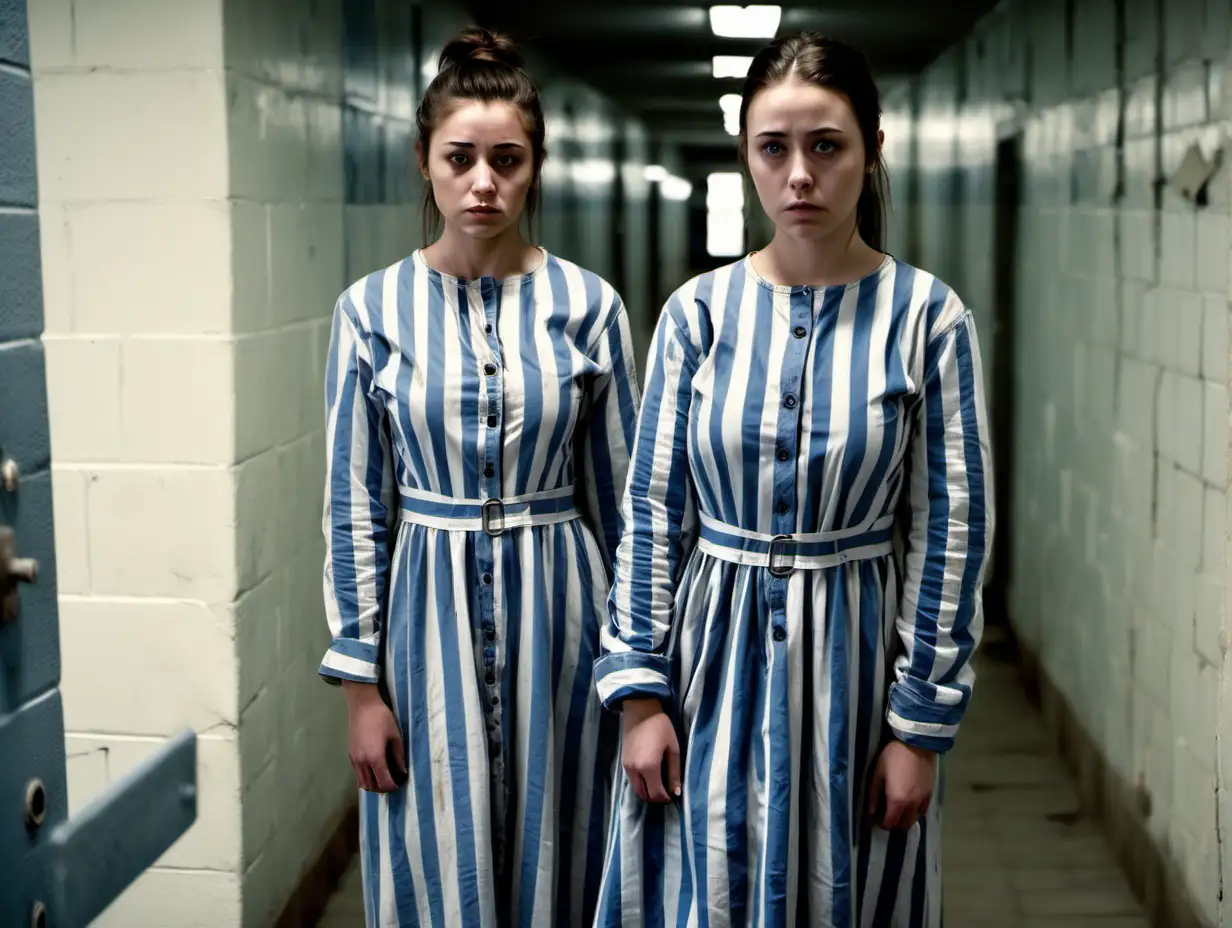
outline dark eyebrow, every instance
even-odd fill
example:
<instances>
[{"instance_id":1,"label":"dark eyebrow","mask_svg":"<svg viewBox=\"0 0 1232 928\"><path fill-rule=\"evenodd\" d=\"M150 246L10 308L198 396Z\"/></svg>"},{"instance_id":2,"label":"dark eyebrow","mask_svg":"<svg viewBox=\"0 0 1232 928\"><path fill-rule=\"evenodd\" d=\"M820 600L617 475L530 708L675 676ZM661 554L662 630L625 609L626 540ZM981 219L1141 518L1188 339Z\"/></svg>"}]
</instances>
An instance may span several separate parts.
<instances>
[{"instance_id":1,"label":"dark eyebrow","mask_svg":"<svg viewBox=\"0 0 1232 928\"><path fill-rule=\"evenodd\" d=\"M521 143L513 142L501 142L492 147L499 149L523 149L524 147ZM474 143L461 141L451 141L446 144L456 148L467 149L473 149L476 147Z\"/></svg>"},{"instance_id":2,"label":"dark eyebrow","mask_svg":"<svg viewBox=\"0 0 1232 928\"><path fill-rule=\"evenodd\" d=\"M837 127L828 126L825 126L809 131L807 135L823 135L842 134L843 130ZM770 130L764 132L758 133L757 138L783 138L787 137L787 133L779 130Z\"/></svg>"}]
</instances>

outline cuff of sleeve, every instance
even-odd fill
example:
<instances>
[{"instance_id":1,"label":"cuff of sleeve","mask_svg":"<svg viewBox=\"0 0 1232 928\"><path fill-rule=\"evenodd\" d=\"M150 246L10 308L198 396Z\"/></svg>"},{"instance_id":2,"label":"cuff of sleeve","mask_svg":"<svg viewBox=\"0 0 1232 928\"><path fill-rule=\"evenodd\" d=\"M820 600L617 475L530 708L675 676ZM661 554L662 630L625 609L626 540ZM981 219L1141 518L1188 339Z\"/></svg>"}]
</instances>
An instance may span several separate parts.
<instances>
[{"instance_id":1,"label":"cuff of sleeve","mask_svg":"<svg viewBox=\"0 0 1232 928\"><path fill-rule=\"evenodd\" d=\"M340 685L343 680L368 683L377 683L380 678L379 651L375 644L350 639L338 639L325 654L318 672L325 681L334 685Z\"/></svg>"},{"instance_id":2,"label":"cuff of sleeve","mask_svg":"<svg viewBox=\"0 0 1232 928\"><path fill-rule=\"evenodd\" d=\"M937 705L923 700L904 685L896 684L891 687L886 720L896 737L906 744L939 753L945 753L953 747L965 703L958 705Z\"/></svg>"},{"instance_id":3,"label":"cuff of sleeve","mask_svg":"<svg viewBox=\"0 0 1232 928\"><path fill-rule=\"evenodd\" d=\"M657 698L665 702L673 698L668 676L671 662L662 655L631 651L606 654L599 658L594 665L596 687L601 703L605 708L615 710L623 700L633 698Z\"/></svg>"}]
</instances>

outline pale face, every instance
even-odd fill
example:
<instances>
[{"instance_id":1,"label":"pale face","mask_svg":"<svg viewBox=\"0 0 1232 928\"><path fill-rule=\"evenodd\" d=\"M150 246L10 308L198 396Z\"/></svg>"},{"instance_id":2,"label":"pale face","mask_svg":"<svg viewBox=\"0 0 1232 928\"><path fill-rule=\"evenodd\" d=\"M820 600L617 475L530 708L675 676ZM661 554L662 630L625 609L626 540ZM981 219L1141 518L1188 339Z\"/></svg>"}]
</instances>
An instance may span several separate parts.
<instances>
[{"instance_id":1,"label":"pale face","mask_svg":"<svg viewBox=\"0 0 1232 928\"><path fill-rule=\"evenodd\" d=\"M820 240L836 233L846 234L854 225L856 207L869 166L866 160L864 141L849 100L843 93L791 79L764 89L753 98L746 117L748 167L763 208L780 233L794 238ZM876 148L880 149L883 137L879 130Z\"/></svg>"},{"instance_id":2,"label":"pale face","mask_svg":"<svg viewBox=\"0 0 1232 928\"><path fill-rule=\"evenodd\" d=\"M522 213L535 173L531 141L519 108L507 103L487 103L468 100L459 102L432 133L426 158L421 145L417 146L421 171L431 184L435 201L447 225L464 234L479 238L494 238L516 225Z\"/></svg>"}]
</instances>

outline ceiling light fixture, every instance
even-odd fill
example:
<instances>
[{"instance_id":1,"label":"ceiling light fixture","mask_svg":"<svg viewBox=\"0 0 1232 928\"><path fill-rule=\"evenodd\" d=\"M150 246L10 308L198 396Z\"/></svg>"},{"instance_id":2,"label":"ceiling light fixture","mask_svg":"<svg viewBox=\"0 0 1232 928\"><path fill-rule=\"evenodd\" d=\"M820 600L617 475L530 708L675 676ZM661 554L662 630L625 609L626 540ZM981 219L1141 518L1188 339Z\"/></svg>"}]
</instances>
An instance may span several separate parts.
<instances>
[{"instance_id":1,"label":"ceiling light fixture","mask_svg":"<svg viewBox=\"0 0 1232 928\"><path fill-rule=\"evenodd\" d=\"M657 164L651 164L645 166L643 170L644 179L649 182L663 182L669 175L665 167Z\"/></svg>"},{"instance_id":2,"label":"ceiling light fixture","mask_svg":"<svg viewBox=\"0 0 1232 928\"><path fill-rule=\"evenodd\" d=\"M665 199L671 201L686 201L692 193L692 184L686 179L670 175L660 183L660 192Z\"/></svg>"},{"instance_id":3,"label":"ceiling light fixture","mask_svg":"<svg viewBox=\"0 0 1232 928\"><path fill-rule=\"evenodd\" d=\"M742 7L737 5L715 5L708 10L712 32L718 37L768 39L776 35L781 19L781 7L777 5L751 5Z\"/></svg>"},{"instance_id":4,"label":"ceiling light fixture","mask_svg":"<svg viewBox=\"0 0 1232 928\"><path fill-rule=\"evenodd\" d=\"M584 158L571 164L571 172L573 180L580 185L588 186L595 185L599 186L609 184L615 180L616 172L615 165L609 160L597 158Z\"/></svg>"},{"instance_id":5,"label":"ceiling light fixture","mask_svg":"<svg viewBox=\"0 0 1232 928\"><path fill-rule=\"evenodd\" d=\"M743 176L736 172L716 172L708 175L706 200L707 212L707 253L713 256L734 256L742 253L744 242L744 215Z\"/></svg>"},{"instance_id":6,"label":"ceiling light fixture","mask_svg":"<svg viewBox=\"0 0 1232 928\"><path fill-rule=\"evenodd\" d=\"M753 59L749 56L715 55L712 60L713 74L714 78L738 78L742 79L746 76Z\"/></svg>"},{"instance_id":7,"label":"ceiling light fixture","mask_svg":"<svg viewBox=\"0 0 1232 928\"><path fill-rule=\"evenodd\" d=\"M739 135L739 114L743 98L738 94L731 93L722 95L718 101L723 112L724 126L729 135L735 136Z\"/></svg>"}]
</instances>

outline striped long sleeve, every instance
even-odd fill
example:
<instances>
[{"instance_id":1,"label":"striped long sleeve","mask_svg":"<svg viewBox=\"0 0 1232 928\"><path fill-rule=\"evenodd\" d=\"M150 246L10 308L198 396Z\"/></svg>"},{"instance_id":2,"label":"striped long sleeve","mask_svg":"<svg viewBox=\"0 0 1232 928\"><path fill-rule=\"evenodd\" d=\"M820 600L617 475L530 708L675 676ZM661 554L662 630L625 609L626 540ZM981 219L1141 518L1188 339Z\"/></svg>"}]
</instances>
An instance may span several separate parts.
<instances>
[{"instance_id":1,"label":"striped long sleeve","mask_svg":"<svg viewBox=\"0 0 1232 928\"><path fill-rule=\"evenodd\" d=\"M680 567L686 558L690 526L696 522L696 502L687 457L687 441L692 375L697 370L698 354L677 319L678 303L674 300L661 312L649 353L644 399L638 420L630 475L621 506L626 527L617 553L615 579L608 603L609 619L602 636L602 655L596 663L595 674L600 700L611 709L625 698L670 698L668 646Z\"/></svg>"},{"instance_id":2,"label":"striped long sleeve","mask_svg":"<svg viewBox=\"0 0 1232 928\"><path fill-rule=\"evenodd\" d=\"M975 679L970 660L982 634L983 612L980 592L993 532L993 503L990 456L980 357L973 316L964 310L960 318L931 339L925 350L923 392L916 409L909 492L910 524L906 547L904 583L896 626L902 644L889 696L887 720L895 735L906 743L942 753L952 746Z\"/></svg>"},{"instance_id":3,"label":"striped long sleeve","mask_svg":"<svg viewBox=\"0 0 1232 928\"><path fill-rule=\"evenodd\" d=\"M601 549L610 575L625 522L621 507L637 420L640 398L628 315L618 295L614 297L616 305L610 319L591 347L588 356L597 369L589 388L590 403L584 424L579 427L577 444L580 506L586 515Z\"/></svg>"},{"instance_id":4,"label":"striped long sleeve","mask_svg":"<svg viewBox=\"0 0 1232 928\"><path fill-rule=\"evenodd\" d=\"M335 307L326 366L326 433L327 457L323 527L325 537L324 596L332 643L318 671L330 683L346 680L376 682L380 677L380 652L389 566L392 504L395 487L388 430L383 407L370 391L373 369L365 331L360 322L362 292L357 304L353 290L342 296Z\"/></svg>"}]
</instances>

